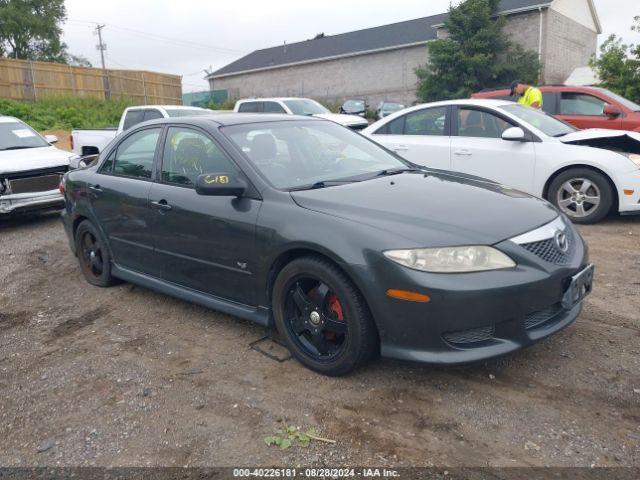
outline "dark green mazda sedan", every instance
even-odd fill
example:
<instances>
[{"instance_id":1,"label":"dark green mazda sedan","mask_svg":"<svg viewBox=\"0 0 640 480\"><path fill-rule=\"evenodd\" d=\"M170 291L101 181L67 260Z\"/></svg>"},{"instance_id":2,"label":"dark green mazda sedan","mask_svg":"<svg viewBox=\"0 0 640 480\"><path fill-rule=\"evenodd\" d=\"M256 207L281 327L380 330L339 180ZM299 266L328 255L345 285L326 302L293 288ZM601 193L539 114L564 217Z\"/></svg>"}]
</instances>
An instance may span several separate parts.
<instances>
[{"instance_id":1,"label":"dark green mazda sedan","mask_svg":"<svg viewBox=\"0 0 640 480\"><path fill-rule=\"evenodd\" d=\"M458 364L500 356L532 344L572 323L581 311L584 298L591 291L593 274L584 241L568 220L545 201L480 178L416 167L355 132L325 120L279 115L222 114L205 117L161 120L141 124L116 138L90 166L66 173L60 187L66 200L63 220L71 247L88 282L105 288L118 278L265 325L275 325L294 356L307 367L328 375L344 375L377 355L427 363Z\"/></svg>"}]
</instances>

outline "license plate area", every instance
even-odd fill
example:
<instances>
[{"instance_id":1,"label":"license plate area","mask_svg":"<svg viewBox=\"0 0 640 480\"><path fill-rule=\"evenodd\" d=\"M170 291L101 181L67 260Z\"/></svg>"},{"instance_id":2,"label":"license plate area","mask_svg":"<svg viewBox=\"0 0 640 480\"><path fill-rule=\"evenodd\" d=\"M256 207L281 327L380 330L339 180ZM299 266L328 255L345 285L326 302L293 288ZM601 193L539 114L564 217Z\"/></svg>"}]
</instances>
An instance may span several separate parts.
<instances>
[{"instance_id":1,"label":"license plate area","mask_svg":"<svg viewBox=\"0 0 640 480\"><path fill-rule=\"evenodd\" d=\"M595 269L595 265L590 265L572 277L571 282L563 298L562 303L563 307L568 310L573 308L577 304L584 300L591 292L593 287L593 281Z\"/></svg>"}]
</instances>

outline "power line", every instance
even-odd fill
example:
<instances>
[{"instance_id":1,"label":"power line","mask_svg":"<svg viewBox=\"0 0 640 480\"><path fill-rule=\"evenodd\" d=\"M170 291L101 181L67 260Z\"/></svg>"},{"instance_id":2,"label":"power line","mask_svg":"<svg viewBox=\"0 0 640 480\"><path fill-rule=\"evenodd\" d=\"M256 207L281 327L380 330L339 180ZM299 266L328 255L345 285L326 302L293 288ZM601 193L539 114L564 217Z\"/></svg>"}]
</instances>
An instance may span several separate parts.
<instances>
[{"instance_id":1,"label":"power line","mask_svg":"<svg viewBox=\"0 0 640 480\"><path fill-rule=\"evenodd\" d=\"M176 45L209 50L214 50L222 53L237 54L242 54L247 52L228 48L205 44L193 41L173 38L120 26L112 24L103 24L103 26L132 35L144 38L163 41L167 43L172 43ZM96 25L97 22L82 20L69 19L67 22L79 24Z\"/></svg>"}]
</instances>

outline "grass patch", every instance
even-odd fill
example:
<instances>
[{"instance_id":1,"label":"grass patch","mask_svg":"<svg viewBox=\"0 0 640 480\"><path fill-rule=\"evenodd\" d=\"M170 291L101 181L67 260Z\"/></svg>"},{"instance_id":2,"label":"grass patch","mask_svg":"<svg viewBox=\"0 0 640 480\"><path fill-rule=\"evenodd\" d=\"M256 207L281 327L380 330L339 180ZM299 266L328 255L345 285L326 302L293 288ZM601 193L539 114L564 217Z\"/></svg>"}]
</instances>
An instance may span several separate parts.
<instances>
[{"instance_id":1,"label":"grass patch","mask_svg":"<svg viewBox=\"0 0 640 480\"><path fill-rule=\"evenodd\" d=\"M134 105L134 101L123 99L105 101L93 98L71 97L56 97L32 102L23 102L11 100L0 99L0 114L15 117L27 123L39 131L54 129L63 130L70 130L76 128L99 128L114 127L118 125L121 116L125 108Z\"/></svg>"}]
</instances>

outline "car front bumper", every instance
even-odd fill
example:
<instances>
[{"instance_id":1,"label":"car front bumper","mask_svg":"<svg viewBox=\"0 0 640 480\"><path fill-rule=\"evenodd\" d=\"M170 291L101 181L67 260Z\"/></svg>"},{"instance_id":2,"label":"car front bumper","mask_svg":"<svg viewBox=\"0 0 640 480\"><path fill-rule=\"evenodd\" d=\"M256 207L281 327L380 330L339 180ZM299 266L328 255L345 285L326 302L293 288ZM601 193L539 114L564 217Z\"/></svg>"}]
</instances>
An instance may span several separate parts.
<instances>
[{"instance_id":1,"label":"car front bumper","mask_svg":"<svg viewBox=\"0 0 640 480\"><path fill-rule=\"evenodd\" d=\"M46 191L4 195L0 195L0 215L5 215L43 210L63 208L64 202L64 198L58 189Z\"/></svg>"},{"instance_id":2,"label":"car front bumper","mask_svg":"<svg viewBox=\"0 0 640 480\"><path fill-rule=\"evenodd\" d=\"M636 170L622 178L620 190L618 193L619 199L619 212L624 215L640 214L640 170Z\"/></svg>"},{"instance_id":3,"label":"car front bumper","mask_svg":"<svg viewBox=\"0 0 640 480\"><path fill-rule=\"evenodd\" d=\"M436 364L464 364L504 355L531 345L571 324L580 315L583 301L564 309L562 302L574 275L588 267L588 253L584 242L575 231L575 248L570 262L561 266L544 261L515 243L507 241L495 246L516 260L517 268L507 270L462 274L434 274L416 271L399 266L381 256L372 254L371 267L359 269L357 276L377 325L381 342L381 354L385 357ZM429 295L430 301L426 303L416 303L391 298L386 293L387 289L404 290Z\"/></svg>"}]
</instances>

